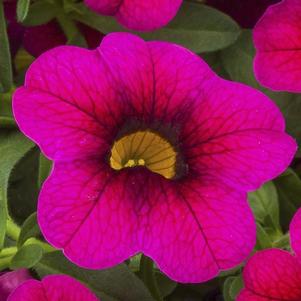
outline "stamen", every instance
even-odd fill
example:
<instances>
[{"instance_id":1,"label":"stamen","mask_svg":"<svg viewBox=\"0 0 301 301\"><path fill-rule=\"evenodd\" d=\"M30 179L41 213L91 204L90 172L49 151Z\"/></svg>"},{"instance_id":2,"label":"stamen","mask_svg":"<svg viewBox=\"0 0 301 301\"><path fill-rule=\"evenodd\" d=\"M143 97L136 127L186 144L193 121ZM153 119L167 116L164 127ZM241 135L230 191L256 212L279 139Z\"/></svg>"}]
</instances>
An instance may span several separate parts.
<instances>
[{"instance_id":1,"label":"stamen","mask_svg":"<svg viewBox=\"0 0 301 301\"><path fill-rule=\"evenodd\" d=\"M143 166L147 168L151 171L159 174L168 179L174 178L176 174L176 165L177 153L169 141L165 139L158 134L149 130L139 131L125 136L116 141L115 142L111 150L110 165L113 169L118 170L125 168L130 168L139 166Z\"/></svg>"}]
</instances>

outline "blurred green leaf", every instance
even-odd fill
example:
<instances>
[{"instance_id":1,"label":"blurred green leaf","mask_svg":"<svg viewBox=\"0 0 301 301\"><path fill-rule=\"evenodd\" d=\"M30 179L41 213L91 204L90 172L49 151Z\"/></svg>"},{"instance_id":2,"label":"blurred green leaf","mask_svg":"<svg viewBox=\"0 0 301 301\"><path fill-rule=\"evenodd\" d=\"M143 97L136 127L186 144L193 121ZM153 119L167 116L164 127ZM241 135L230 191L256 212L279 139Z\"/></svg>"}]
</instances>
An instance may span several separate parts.
<instances>
[{"instance_id":1,"label":"blurred green leaf","mask_svg":"<svg viewBox=\"0 0 301 301\"><path fill-rule=\"evenodd\" d=\"M21 228L20 234L17 243L18 248L20 248L26 241L28 239L32 237L36 237L40 235L40 231L37 220L37 214L35 213L33 213L26 219Z\"/></svg>"},{"instance_id":2,"label":"blurred green leaf","mask_svg":"<svg viewBox=\"0 0 301 301\"><path fill-rule=\"evenodd\" d=\"M262 227L260 223L256 223L256 238L257 240L256 245L256 249L262 250L261 249L271 248L272 246L272 241L269 236L269 235L266 230Z\"/></svg>"},{"instance_id":3,"label":"blurred green leaf","mask_svg":"<svg viewBox=\"0 0 301 301\"><path fill-rule=\"evenodd\" d=\"M202 4L184 2L176 17L164 28L148 33L135 33L147 40L159 40L168 41L185 46L198 53L212 51L224 48L235 42L240 33L240 28L230 17L215 9ZM92 27L104 33L128 31L117 23L114 18L99 15L90 10L82 4L74 4L71 16L75 19Z\"/></svg>"},{"instance_id":4,"label":"blurred green leaf","mask_svg":"<svg viewBox=\"0 0 301 301\"><path fill-rule=\"evenodd\" d=\"M17 163L28 151L34 147L33 143L21 134L15 131L10 130L4 131L2 130L0 133L0 191L0 249L2 248L4 240L6 230L7 210L7 191L9 178L12 171L14 167Z\"/></svg>"},{"instance_id":5,"label":"blurred green leaf","mask_svg":"<svg viewBox=\"0 0 301 301\"><path fill-rule=\"evenodd\" d=\"M17 252L12 259L10 264L10 268L13 269L26 268L30 268L32 267L40 261L43 255L43 250L39 245L31 244L30 245L22 246Z\"/></svg>"},{"instance_id":6,"label":"blurred green leaf","mask_svg":"<svg viewBox=\"0 0 301 301\"><path fill-rule=\"evenodd\" d=\"M23 22L26 17L28 14L29 10L30 0L18 0L17 3L17 18L18 22Z\"/></svg>"},{"instance_id":7,"label":"blurred green leaf","mask_svg":"<svg viewBox=\"0 0 301 301\"><path fill-rule=\"evenodd\" d=\"M23 22L24 25L29 26L36 26L40 25L45 24L54 19L58 12L59 11L57 7L48 1L47 0L43 0L41 1L36 1L30 5L29 11L24 21Z\"/></svg>"},{"instance_id":8,"label":"blurred green leaf","mask_svg":"<svg viewBox=\"0 0 301 301\"><path fill-rule=\"evenodd\" d=\"M40 188L41 187L43 183L49 175L52 167L52 161L48 159L41 153L40 152L39 161L39 183L38 183Z\"/></svg>"},{"instance_id":9,"label":"blurred green leaf","mask_svg":"<svg viewBox=\"0 0 301 301\"><path fill-rule=\"evenodd\" d=\"M225 281L223 287L223 293L224 301L234 301L234 300L231 296L230 292L232 283L233 283L236 278L237 277L228 277Z\"/></svg>"},{"instance_id":10,"label":"blurred green leaf","mask_svg":"<svg viewBox=\"0 0 301 301\"><path fill-rule=\"evenodd\" d=\"M235 278L232 282L230 286L229 294L233 300L236 300L236 298L239 293L243 287L244 285L243 280L241 275L240 275L236 277Z\"/></svg>"},{"instance_id":11,"label":"blurred green leaf","mask_svg":"<svg viewBox=\"0 0 301 301\"><path fill-rule=\"evenodd\" d=\"M7 92L9 93L0 94L0 128L16 128L16 124L14 119L13 116L12 110L11 99L12 95L11 92Z\"/></svg>"},{"instance_id":12,"label":"blurred green leaf","mask_svg":"<svg viewBox=\"0 0 301 301\"><path fill-rule=\"evenodd\" d=\"M158 286L160 292L162 297L166 297L172 293L176 288L177 287L177 283L173 281L159 271L156 271L155 275Z\"/></svg>"},{"instance_id":13,"label":"blurred green leaf","mask_svg":"<svg viewBox=\"0 0 301 301\"><path fill-rule=\"evenodd\" d=\"M261 188L255 191L248 194L249 203L255 215L257 221L258 221L263 225L273 227L275 230L280 229L279 216L279 207L277 191L275 186L272 181L264 184Z\"/></svg>"},{"instance_id":14,"label":"blurred green leaf","mask_svg":"<svg viewBox=\"0 0 301 301\"><path fill-rule=\"evenodd\" d=\"M78 267L65 258L61 252L56 251L51 253L44 254L42 260L34 267L41 277L50 274L67 274L79 280L84 283L93 290L102 301L153 301L152 297L142 282L125 264L121 264L110 269L102 270L89 270Z\"/></svg>"},{"instance_id":15,"label":"blurred green leaf","mask_svg":"<svg viewBox=\"0 0 301 301\"><path fill-rule=\"evenodd\" d=\"M34 147L21 158L14 167L9 178L9 182L7 196L8 210L10 215L17 224L22 224L29 215L36 211L36 207L38 194L38 168L39 152L38 148Z\"/></svg>"},{"instance_id":16,"label":"blurred green leaf","mask_svg":"<svg viewBox=\"0 0 301 301\"><path fill-rule=\"evenodd\" d=\"M281 221L284 228L286 230L288 229L290 222L297 209L301 207L301 180L297 174L290 168L287 171L277 178L274 181L279 195L280 203Z\"/></svg>"},{"instance_id":17,"label":"blurred green leaf","mask_svg":"<svg viewBox=\"0 0 301 301\"><path fill-rule=\"evenodd\" d=\"M0 92L6 92L10 90L13 84L13 78L12 65L10 51L9 43L7 33L6 19L5 18L3 4L3 0L0 0Z\"/></svg>"},{"instance_id":18,"label":"blurred green leaf","mask_svg":"<svg viewBox=\"0 0 301 301\"><path fill-rule=\"evenodd\" d=\"M299 146L301 145L301 124L300 120L301 112L301 94L294 94L283 92L274 92L263 87L256 81L253 70L253 59L255 55L255 50L253 44L251 31L245 30L240 36L236 43L221 51L220 55L222 60L223 65L232 80L242 82L260 90L272 99L278 106L284 115L286 122L287 132L297 139ZM298 157L301 155L301 151L299 147Z\"/></svg>"}]
</instances>

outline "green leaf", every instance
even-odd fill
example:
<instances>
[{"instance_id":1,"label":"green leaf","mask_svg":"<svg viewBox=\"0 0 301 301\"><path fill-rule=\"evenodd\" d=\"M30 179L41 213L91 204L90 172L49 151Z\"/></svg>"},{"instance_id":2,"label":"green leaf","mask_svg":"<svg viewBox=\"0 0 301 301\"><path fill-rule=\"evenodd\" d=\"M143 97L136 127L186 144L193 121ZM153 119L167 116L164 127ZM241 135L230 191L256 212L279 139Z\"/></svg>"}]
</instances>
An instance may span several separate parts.
<instances>
[{"instance_id":1,"label":"green leaf","mask_svg":"<svg viewBox=\"0 0 301 301\"><path fill-rule=\"evenodd\" d=\"M259 221L263 225L272 227L276 230L280 230L279 215L279 205L277 191L275 186L272 181L264 184L261 188L253 192L249 193L248 197L250 205L255 215L257 221Z\"/></svg>"},{"instance_id":2,"label":"green leaf","mask_svg":"<svg viewBox=\"0 0 301 301\"><path fill-rule=\"evenodd\" d=\"M40 235L40 231L37 220L37 214L35 213L33 213L26 219L22 226L17 244L17 247L20 248L26 241L28 239L32 237L36 237Z\"/></svg>"},{"instance_id":3,"label":"green leaf","mask_svg":"<svg viewBox=\"0 0 301 301\"><path fill-rule=\"evenodd\" d=\"M39 163L39 187L41 187L41 186L46 179L49 175L52 167L52 161L48 159L41 153L40 152Z\"/></svg>"},{"instance_id":4,"label":"green leaf","mask_svg":"<svg viewBox=\"0 0 301 301\"><path fill-rule=\"evenodd\" d=\"M18 251L14 256L11 261L10 266L11 269L28 268L30 268L37 264L41 259L43 255L43 249L38 245L32 244L21 247Z\"/></svg>"},{"instance_id":5,"label":"green leaf","mask_svg":"<svg viewBox=\"0 0 301 301\"><path fill-rule=\"evenodd\" d=\"M159 271L156 271L155 275L158 286L160 292L162 297L166 297L170 295L176 288L177 287L177 283L173 281Z\"/></svg>"},{"instance_id":6,"label":"green leaf","mask_svg":"<svg viewBox=\"0 0 301 301\"><path fill-rule=\"evenodd\" d=\"M58 8L54 5L50 3L47 1L41 0L43 1L37 1L30 5L29 11L24 21L23 22L24 25L29 26L36 26L41 25L47 23L56 17L56 15L58 12Z\"/></svg>"},{"instance_id":7,"label":"green leaf","mask_svg":"<svg viewBox=\"0 0 301 301\"><path fill-rule=\"evenodd\" d=\"M224 301L234 301L234 300L231 296L230 292L231 286L234 281L237 278L235 277L228 277L225 281L223 287L223 293Z\"/></svg>"},{"instance_id":8,"label":"green leaf","mask_svg":"<svg viewBox=\"0 0 301 301\"><path fill-rule=\"evenodd\" d=\"M0 249L2 248L5 236L6 229L7 211L7 195L8 181L13 168L17 163L28 151L34 147L33 143L21 134L15 131L1 131L0 134L0 192Z\"/></svg>"},{"instance_id":9,"label":"green leaf","mask_svg":"<svg viewBox=\"0 0 301 301\"><path fill-rule=\"evenodd\" d=\"M281 222L285 229L288 229L291 220L295 213L297 209L301 207L301 180L297 174L289 167L286 172L274 180L279 196L280 202Z\"/></svg>"},{"instance_id":10,"label":"green leaf","mask_svg":"<svg viewBox=\"0 0 301 301\"><path fill-rule=\"evenodd\" d=\"M6 92L10 90L13 84L13 78L12 65L10 51L9 43L7 33L6 20L5 20L3 4L3 0L0 0L0 92Z\"/></svg>"},{"instance_id":11,"label":"green leaf","mask_svg":"<svg viewBox=\"0 0 301 301\"><path fill-rule=\"evenodd\" d=\"M18 0L17 5L17 18L18 22L23 22L26 17L27 17L29 9L30 1L31 0Z\"/></svg>"},{"instance_id":12,"label":"green leaf","mask_svg":"<svg viewBox=\"0 0 301 301\"><path fill-rule=\"evenodd\" d=\"M11 91L7 93L3 94L0 94L0 128L16 128L16 123L13 117L11 101L12 95Z\"/></svg>"},{"instance_id":13,"label":"green leaf","mask_svg":"<svg viewBox=\"0 0 301 301\"><path fill-rule=\"evenodd\" d=\"M50 274L67 274L77 279L85 284L93 290L102 301L153 301L152 297L140 279L132 272L129 269L125 264L121 264L110 269L102 270L89 270L81 268L73 264L65 258L61 252L56 251L56 252L49 253L44 255L41 261L34 267L41 277Z\"/></svg>"},{"instance_id":14,"label":"green leaf","mask_svg":"<svg viewBox=\"0 0 301 301\"><path fill-rule=\"evenodd\" d=\"M229 294L233 300L236 300L236 298L239 293L244 286L243 280L241 275L239 275L233 280L230 286Z\"/></svg>"},{"instance_id":15,"label":"green leaf","mask_svg":"<svg viewBox=\"0 0 301 301\"><path fill-rule=\"evenodd\" d=\"M147 40L159 40L168 41L182 45L198 53L212 51L224 48L235 42L240 33L240 28L230 17L215 9L202 4L184 2L176 17L164 28L148 33L135 33ZM73 5L72 17L79 21L88 25L104 33L126 31L126 29L119 25L114 18L99 15L91 11L81 4Z\"/></svg>"},{"instance_id":16,"label":"green leaf","mask_svg":"<svg viewBox=\"0 0 301 301\"><path fill-rule=\"evenodd\" d=\"M262 250L261 249L271 248L272 246L272 241L269 236L269 235L265 229L259 224L261 223L256 223L256 238L257 240L256 245L256 249Z\"/></svg>"},{"instance_id":17,"label":"green leaf","mask_svg":"<svg viewBox=\"0 0 301 301\"><path fill-rule=\"evenodd\" d=\"M221 51L221 58L225 69L232 80L242 82L260 90L272 99L279 107L285 117L287 132L297 139L299 146L301 145L301 124L300 120L301 112L301 94L294 94L283 92L275 92L262 87L255 79L253 68L253 59L255 55L255 50L253 44L251 31L245 30L240 36L236 43ZM301 150L299 147L298 156L301 156Z\"/></svg>"},{"instance_id":18,"label":"green leaf","mask_svg":"<svg viewBox=\"0 0 301 301\"><path fill-rule=\"evenodd\" d=\"M22 224L29 215L36 211L37 200L39 191L38 186L38 170L39 150L35 147L27 152L15 165L10 175L7 193L7 201L9 214L16 223Z\"/></svg>"}]
</instances>

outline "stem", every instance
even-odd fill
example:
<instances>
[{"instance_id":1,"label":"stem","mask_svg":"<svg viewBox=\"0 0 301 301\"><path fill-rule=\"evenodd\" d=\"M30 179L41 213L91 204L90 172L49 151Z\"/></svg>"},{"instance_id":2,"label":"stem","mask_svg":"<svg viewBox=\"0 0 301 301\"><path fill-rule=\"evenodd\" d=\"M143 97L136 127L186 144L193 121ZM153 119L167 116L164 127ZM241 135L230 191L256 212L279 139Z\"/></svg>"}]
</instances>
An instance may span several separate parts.
<instances>
[{"instance_id":1,"label":"stem","mask_svg":"<svg viewBox=\"0 0 301 301\"><path fill-rule=\"evenodd\" d=\"M0 258L6 257L9 256L13 256L17 251L17 247L10 247L2 249L2 251L0 253Z\"/></svg>"},{"instance_id":2,"label":"stem","mask_svg":"<svg viewBox=\"0 0 301 301\"><path fill-rule=\"evenodd\" d=\"M55 251L56 251L58 250L52 247L52 246L47 243L40 240L36 238L30 238L23 244L26 245L34 244L38 245L43 248L44 252L49 253Z\"/></svg>"},{"instance_id":3,"label":"stem","mask_svg":"<svg viewBox=\"0 0 301 301\"><path fill-rule=\"evenodd\" d=\"M7 227L6 234L11 238L16 241L18 241L18 240L20 233L20 227L14 223L11 219L8 219L7 222Z\"/></svg>"},{"instance_id":4,"label":"stem","mask_svg":"<svg viewBox=\"0 0 301 301\"><path fill-rule=\"evenodd\" d=\"M148 257L142 254L140 262L140 275L143 281L148 288L154 299L158 301L162 301L163 300L161 296L159 288L156 280L154 267L153 265L153 261Z\"/></svg>"},{"instance_id":5,"label":"stem","mask_svg":"<svg viewBox=\"0 0 301 301\"><path fill-rule=\"evenodd\" d=\"M12 258L12 256L7 256L9 257L0 258L0 271L4 271L2 270L9 268L10 263Z\"/></svg>"}]
</instances>

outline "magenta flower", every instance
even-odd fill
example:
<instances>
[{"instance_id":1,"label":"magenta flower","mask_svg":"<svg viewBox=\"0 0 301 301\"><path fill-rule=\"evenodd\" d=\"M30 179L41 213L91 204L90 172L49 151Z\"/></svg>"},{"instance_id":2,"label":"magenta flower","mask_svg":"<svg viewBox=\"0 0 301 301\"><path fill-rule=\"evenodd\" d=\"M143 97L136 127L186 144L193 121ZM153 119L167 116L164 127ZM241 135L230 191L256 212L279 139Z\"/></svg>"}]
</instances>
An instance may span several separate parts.
<instances>
[{"instance_id":1,"label":"magenta flower","mask_svg":"<svg viewBox=\"0 0 301 301\"><path fill-rule=\"evenodd\" d=\"M62 249L69 259L81 266L89 268L107 268L117 264L140 251L153 258L161 270L177 281L184 282L200 282L212 278L221 270L230 268L241 262L253 248L255 241L255 225L253 216L246 200L246 191L252 190L283 172L291 161L296 150L296 142L284 132L284 120L278 108L263 94L244 85L220 79L197 55L179 46L162 42L145 42L134 35L123 33L113 33L104 38L99 48L94 51L68 46L56 48L44 54L32 64L27 73L25 85L15 92L13 101L14 113L21 130L38 144L47 157L55 161L53 172L44 185L39 197L38 218L40 226L47 240L56 247Z\"/></svg>"},{"instance_id":2,"label":"magenta flower","mask_svg":"<svg viewBox=\"0 0 301 301\"><path fill-rule=\"evenodd\" d=\"M72 278L68 276L64 275L51 275L45 277L42 281L34 280L29 280L25 282L21 285L9 296L8 301L61 301L59 300L68 301L99 301L99 299L87 288L79 282Z\"/></svg>"},{"instance_id":3,"label":"magenta flower","mask_svg":"<svg viewBox=\"0 0 301 301\"><path fill-rule=\"evenodd\" d=\"M261 84L273 90L283 90L291 92L301 92L301 29L300 25L301 13L301 1L297 0L284 0L280 3L269 7L254 29L254 41L257 52L255 59L254 65L256 77Z\"/></svg>"},{"instance_id":4,"label":"magenta flower","mask_svg":"<svg viewBox=\"0 0 301 301\"><path fill-rule=\"evenodd\" d=\"M245 285L245 287L237 298L237 301L269 301L273 300L282 301L297 301L301 300L301 216L301 209L298 210L291 223L290 228L291 245L295 255L283 250L277 249L268 249L257 253L250 259L245 268L243 274Z\"/></svg>"},{"instance_id":5,"label":"magenta flower","mask_svg":"<svg viewBox=\"0 0 301 301\"><path fill-rule=\"evenodd\" d=\"M174 18L181 5L183 0L85 0L85 3L92 9L101 14L113 16L116 18L119 23L128 28L141 31L149 31L157 29L166 25Z\"/></svg>"},{"instance_id":6,"label":"magenta flower","mask_svg":"<svg viewBox=\"0 0 301 301\"><path fill-rule=\"evenodd\" d=\"M6 301L11 292L24 282L27 280L32 278L28 271L25 269L15 270L17 271L8 272L4 272L0 273L0 301Z\"/></svg>"},{"instance_id":7,"label":"magenta flower","mask_svg":"<svg viewBox=\"0 0 301 301\"><path fill-rule=\"evenodd\" d=\"M206 4L216 8L231 16L235 20L244 28L253 28L253 27L262 15L267 7L272 4L279 2L281 0L206 0Z\"/></svg>"}]
</instances>

